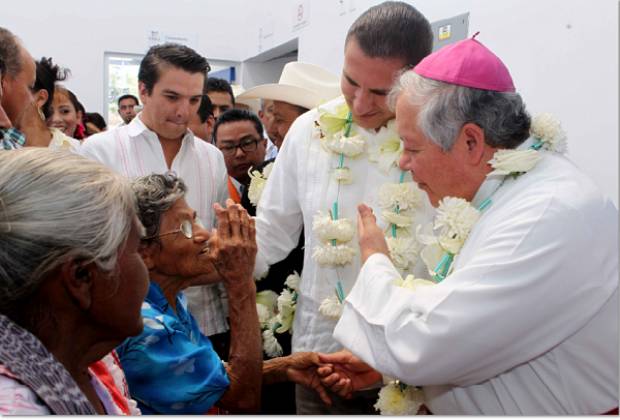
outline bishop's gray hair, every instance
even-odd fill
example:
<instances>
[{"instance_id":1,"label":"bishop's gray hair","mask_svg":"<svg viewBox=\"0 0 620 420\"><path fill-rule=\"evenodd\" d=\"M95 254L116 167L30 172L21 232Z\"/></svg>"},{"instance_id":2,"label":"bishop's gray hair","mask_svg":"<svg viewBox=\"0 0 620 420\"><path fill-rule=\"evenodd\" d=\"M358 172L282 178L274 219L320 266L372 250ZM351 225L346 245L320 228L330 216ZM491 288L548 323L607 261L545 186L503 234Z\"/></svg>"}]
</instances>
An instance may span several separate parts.
<instances>
[{"instance_id":1,"label":"bishop's gray hair","mask_svg":"<svg viewBox=\"0 0 620 420\"><path fill-rule=\"evenodd\" d=\"M510 149L514 149L529 137L530 117L519 94L510 92L497 92L454 85L426 78L419 75L412 71L407 71L402 74L390 93L388 100L393 110L399 95L404 95L412 104L420 107L417 122L418 126L426 136L446 151L451 149L463 125L467 123L474 123L484 130L485 141L489 146Z\"/></svg>"},{"instance_id":2,"label":"bishop's gray hair","mask_svg":"<svg viewBox=\"0 0 620 420\"><path fill-rule=\"evenodd\" d=\"M135 200L127 179L98 163L65 151L51 151L44 147L0 152L0 312L5 312L37 291L46 275L65 262L74 259L86 263L95 262L102 270L109 271L115 270L118 255L125 243L135 217Z\"/></svg>"},{"instance_id":3,"label":"bishop's gray hair","mask_svg":"<svg viewBox=\"0 0 620 420\"><path fill-rule=\"evenodd\" d=\"M185 183L172 172L164 174L153 174L136 178L132 183L132 188L136 196L138 211L138 216L146 231L146 238L152 237L156 237L159 233L162 215L168 210L181 198L183 198L187 190Z\"/></svg>"}]
</instances>

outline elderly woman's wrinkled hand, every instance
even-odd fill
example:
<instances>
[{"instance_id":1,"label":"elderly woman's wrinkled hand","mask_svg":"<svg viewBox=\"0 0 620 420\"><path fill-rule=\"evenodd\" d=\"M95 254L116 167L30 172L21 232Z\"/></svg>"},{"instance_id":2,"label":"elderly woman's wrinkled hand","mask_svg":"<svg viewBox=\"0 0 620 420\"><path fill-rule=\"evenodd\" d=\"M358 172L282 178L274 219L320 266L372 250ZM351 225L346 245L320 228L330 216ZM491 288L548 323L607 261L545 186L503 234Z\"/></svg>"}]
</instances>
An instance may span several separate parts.
<instances>
[{"instance_id":1,"label":"elderly woman's wrinkled hand","mask_svg":"<svg viewBox=\"0 0 620 420\"><path fill-rule=\"evenodd\" d=\"M225 208L217 203L214 205L217 221L217 227L208 242L209 250L216 270L226 283L242 280L252 279L252 274L257 250L254 219L250 217L243 207L228 199Z\"/></svg>"},{"instance_id":2,"label":"elderly woman's wrinkled hand","mask_svg":"<svg viewBox=\"0 0 620 420\"><path fill-rule=\"evenodd\" d=\"M348 351L344 350L335 353L327 354L318 353L321 366L316 370L322 385L331 391L345 398L351 398L353 392L369 387L381 382L383 376L378 372Z\"/></svg>"},{"instance_id":3,"label":"elderly woman's wrinkled hand","mask_svg":"<svg viewBox=\"0 0 620 420\"><path fill-rule=\"evenodd\" d=\"M321 365L319 358L318 353L310 352L297 352L285 357L287 364L287 368L286 373L287 379L311 389L317 392L324 403L328 405L333 404L325 388L322 384L319 376L317 370Z\"/></svg>"}]
</instances>

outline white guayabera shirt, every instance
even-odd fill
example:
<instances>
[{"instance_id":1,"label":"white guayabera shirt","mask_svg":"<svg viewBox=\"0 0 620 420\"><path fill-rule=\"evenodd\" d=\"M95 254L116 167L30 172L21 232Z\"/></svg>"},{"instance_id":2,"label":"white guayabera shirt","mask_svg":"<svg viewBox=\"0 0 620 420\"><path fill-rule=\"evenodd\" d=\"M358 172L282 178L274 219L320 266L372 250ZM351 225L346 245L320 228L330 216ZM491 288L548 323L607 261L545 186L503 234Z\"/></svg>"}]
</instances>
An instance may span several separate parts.
<instances>
[{"instance_id":1,"label":"white guayabera shirt","mask_svg":"<svg viewBox=\"0 0 620 420\"><path fill-rule=\"evenodd\" d=\"M492 202L475 225L454 263L454 271L441 283L411 291L392 284L399 274L383 254L374 254L367 260L347 301L334 335L337 340L380 372L412 385L424 386L426 404L434 414L489 415L602 414L618 406L618 209L569 161L560 155L544 152L541 160L531 171L515 179L510 176L492 196ZM494 191L493 180L486 180L472 203L477 206Z\"/></svg>"},{"instance_id":2,"label":"white guayabera shirt","mask_svg":"<svg viewBox=\"0 0 620 420\"><path fill-rule=\"evenodd\" d=\"M318 118L318 109L313 109L296 119L287 134L266 184L257 209L256 223L258 250L255 274L262 274L267 266L282 260L297 246L300 233L303 227L305 236L304 263L293 327L292 346L294 351L335 351L341 346L332 339L332 332L337 322L319 313L319 306L324 299L333 296L337 278L341 280L345 294L352 288L360 268L359 250L352 263L338 269L319 266L312 257L313 250L320 242L312 228L314 218L318 211L326 212L330 210L335 199L339 200L339 218L348 218L356 225L358 204L365 203L373 208L382 227L388 227L380 217L381 211L378 205L380 187L387 183L398 183L402 172L394 165L386 175L375 163L369 162L367 153L345 160L345 165L350 168L353 183L339 188L332 176L338 161L338 156L324 149L316 133L315 122ZM422 217L414 223L426 223L433 214L430 205L424 196ZM365 137L369 149L377 140L375 133L355 126L356 130ZM331 109L344 103L344 98L340 97L325 104L320 108ZM359 249L356 235L350 243L354 248ZM411 175L407 172L405 180L411 182Z\"/></svg>"},{"instance_id":3,"label":"white guayabera shirt","mask_svg":"<svg viewBox=\"0 0 620 420\"><path fill-rule=\"evenodd\" d=\"M107 166L131 178L157 173L162 174L168 171L162 148L156 133L147 128L142 122L140 114L127 125L91 136L83 144L79 152L85 156L101 162ZM213 228L215 223L213 204L217 202L223 204L228 197L226 166L221 152L211 144L196 139L189 129L182 140L182 146L172 162L171 170L184 181L188 189L185 197L189 206L193 208L208 229ZM188 288L184 292L189 302L190 311L197 321L202 332L208 336L228 330L226 318L228 312L225 288L222 284L216 284Z\"/></svg>"}]
</instances>

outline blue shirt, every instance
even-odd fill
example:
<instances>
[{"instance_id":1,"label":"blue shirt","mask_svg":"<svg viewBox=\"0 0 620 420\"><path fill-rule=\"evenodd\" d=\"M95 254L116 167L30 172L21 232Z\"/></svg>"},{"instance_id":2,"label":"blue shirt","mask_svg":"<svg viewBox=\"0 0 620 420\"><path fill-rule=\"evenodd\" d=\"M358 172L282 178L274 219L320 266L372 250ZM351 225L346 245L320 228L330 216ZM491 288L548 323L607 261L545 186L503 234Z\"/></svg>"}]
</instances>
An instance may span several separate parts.
<instances>
[{"instance_id":1,"label":"blue shirt","mask_svg":"<svg viewBox=\"0 0 620 420\"><path fill-rule=\"evenodd\" d=\"M195 319L188 311L186 298L181 292L176 298L176 313L172 310L159 286L151 281L147 296L141 310L144 324L143 332L139 335L128 339L116 349L125 373L131 395L137 402L143 414L204 414L217 402L228 388L230 383L222 361L214 350L209 339L201 333Z\"/></svg>"}]
</instances>

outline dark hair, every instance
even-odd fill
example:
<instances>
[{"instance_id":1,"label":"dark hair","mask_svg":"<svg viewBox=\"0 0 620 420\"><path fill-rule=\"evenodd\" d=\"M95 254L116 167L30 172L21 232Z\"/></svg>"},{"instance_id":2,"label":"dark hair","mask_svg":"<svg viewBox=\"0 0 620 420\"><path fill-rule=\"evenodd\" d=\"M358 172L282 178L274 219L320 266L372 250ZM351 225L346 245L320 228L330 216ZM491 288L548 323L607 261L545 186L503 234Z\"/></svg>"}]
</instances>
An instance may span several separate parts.
<instances>
[{"instance_id":1,"label":"dark hair","mask_svg":"<svg viewBox=\"0 0 620 420\"><path fill-rule=\"evenodd\" d=\"M205 123L209 117L213 115L213 108L211 100L205 92L203 95L197 112L201 123Z\"/></svg>"},{"instance_id":2,"label":"dark hair","mask_svg":"<svg viewBox=\"0 0 620 420\"><path fill-rule=\"evenodd\" d=\"M6 74L12 77L16 77L21 72L22 68L20 49L20 46L16 37L7 29L0 27L0 58L4 63L4 68L3 75Z\"/></svg>"},{"instance_id":3,"label":"dark hair","mask_svg":"<svg viewBox=\"0 0 620 420\"><path fill-rule=\"evenodd\" d=\"M80 103L75 94L65 87L61 85L56 85L56 93L64 93L72 104L76 110L76 112L81 111L83 119L85 112L84 106ZM75 131L71 137L74 137L75 139L82 140L85 134L84 131L84 126L78 125Z\"/></svg>"},{"instance_id":4,"label":"dark hair","mask_svg":"<svg viewBox=\"0 0 620 420\"><path fill-rule=\"evenodd\" d=\"M0 57L0 76L5 73L6 69L5 63L4 62L1 56Z\"/></svg>"},{"instance_id":5,"label":"dark hair","mask_svg":"<svg viewBox=\"0 0 620 420\"><path fill-rule=\"evenodd\" d=\"M432 51L433 39L432 29L427 19L414 7L403 2L388 1L370 8L357 18L350 28L346 36L345 47L353 36L364 53L371 58L395 58L404 60L407 67L413 67Z\"/></svg>"},{"instance_id":6,"label":"dark hair","mask_svg":"<svg viewBox=\"0 0 620 420\"><path fill-rule=\"evenodd\" d=\"M224 112L218 118L213 129L213 143L216 143L217 139L217 131L220 125L228 123L236 122L241 121L249 121L253 123L255 127L256 131L261 138L263 138L263 127L261 122L258 116L254 113L244 109L234 108Z\"/></svg>"},{"instance_id":7,"label":"dark hair","mask_svg":"<svg viewBox=\"0 0 620 420\"><path fill-rule=\"evenodd\" d=\"M229 94L231 98L233 106L235 105L235 99L234 94L232 88L230 84L227 80L219 78L208 78L206 83L206 87L205 89L207 93L212 91L217 92L224 92Z\"/></svg>"},{"instance_id":8,"label":"dark hair","mask_svg":"<svg viewBox=\"0 0 620 420\"><path fill-rule=\"evenodd\" d=\"M117 100L117 106L120 107L120 102L123 100L128 99L132 99L135 101L136 105L139 105L139 101L137 97L131 94L123 94L125 95L121 95Z\"/></svg>"},{"instance_id":9,"label":"dark hair","mask_svg":"<svg viewBox=\"0 0 620 420\"><path fill-rule=\"evenodd\" d=\"M42 57L40 61L36 61L36 78L34 86L34 92L38 92L40 90L45 90L48 94L48 101L43 105L42 110L45 118L49 118L51 115L51 108L53 100L56 82L65 80L70 73L69 69L64 69L53 63L51 58Z\"/></svg>"},{"instance_id":10,"label":"dark hair","mask_svg":"<svg viewBox=\"0 0 620 420\"><path fill-rule=\"evenodd\" d=\"M173 43L165 43L167 44L156 45L150 48L142 60L139 69L138 80L144 84L149 95L151 94L154 86L158 81L161 75L160 72L162 64L167 64L190 73L201 73L206 77L210 67L206 59L195 51L187 46Z\"/></svg>"},{"instance_id":11,"label":"dark hair","mask_svg":"<svg viewBox=\"0 0 620 420\"><path fill-rule=\"evenodd\" d=\"M101 130L105 130L107 127L105 120L101 114L94 112L85 112L83 118L84 125L85 125L90 122L91 123Z\"/></svg>"}]
</instances>

